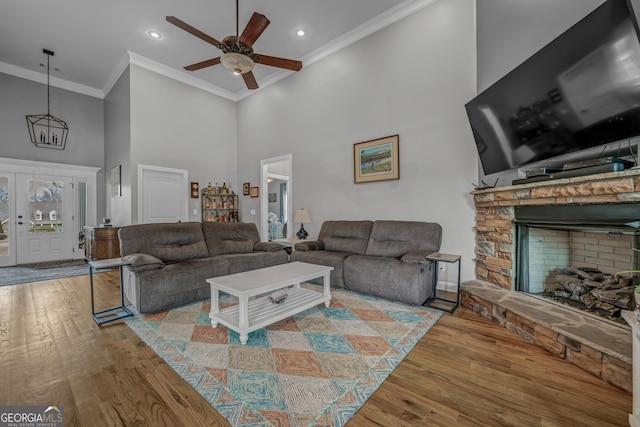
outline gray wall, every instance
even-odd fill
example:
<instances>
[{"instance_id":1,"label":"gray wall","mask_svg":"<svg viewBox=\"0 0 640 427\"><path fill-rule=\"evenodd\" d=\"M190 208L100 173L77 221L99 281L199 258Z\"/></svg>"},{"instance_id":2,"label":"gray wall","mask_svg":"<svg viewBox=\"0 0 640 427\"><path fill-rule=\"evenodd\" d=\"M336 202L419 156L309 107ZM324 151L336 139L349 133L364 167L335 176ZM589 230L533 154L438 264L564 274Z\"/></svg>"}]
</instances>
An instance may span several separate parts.
<instances>
[{"instance_id":1,"label":"gray wall","mask_svg":"<svg viewBox=\"0 0 640 427\"><path fill-rule=\"evenodd\" d=\"M604 2L603 0L546 0L526 1L480 0L476 2L477 42L477 79L478 93L482 92L540 49L557 37ZM498 186L510 185L512 180L518 178L517 169L485 176L478 162L478 182L483 180L492 186L498 178Z\"/></svg>"},{"instance_id":2,"label":"gray wall","mask_svg":"<svg viewBox=\"0 0 640 427\"><path fill-rule=\"evenodd\" d=\"M131 125L130 68L127 68L105 98L105 172L105 180L101 183L105 189L107 206L108 210L106 215L111 218L112 224L119 226L132 224L131 174ZM112 167L121 165L121 197L111 197L110 190L110 171Z\"/></svg>"},{"instance_id":3,"label":"gray wall","mask_svg":"<svg viewBox=\"0 0 640 427\"><path fill-rule=\"evenodd\" d=\"M189 180L199 182L201 190L209 183L232 183L232 188L237 194L242 190L237 177L237 134L236 103L203 91L137 66L131 64L130 69L131 149L130 160L132 224L137 222L137 168L139 164L189 170ZM200 221L200 199L189 199L189 212L191 221ZM197 209L197 214L193 215L193 209Z\"/></svg>"},{"instance_id":4,"label":"gray wall","mask_svg":"<svg viewBox=\"0 0 640 427\"><path fill-rule=\"evenodd\" d=\"M317 235L323 221L333 219L386 219L432 221L443 225L443 251L463 255L463 277L472 278L474 244L472 199L469 193L477 176L477 158L470 130L466 123L464 103L475 94L475 47L474 2L470 0L439 1L364 39L241 101L238 106L238 169L241 182L258 183L260 160L292 153L293 157L292 183L293 209L303 207L310 210L313 222L304 226L311 236ZM400 180L354 184L352 144L399 133L400 149ZM258 223L260 217L248 215L251 208L259 212L259 200L241 196L241 218Z\"/></svg>"},{"instance_id":5,"label":"gray wall","mask_svg":"<svg viewBox=\"0 0 640 427\"><path fill-rule=\"evenodd\" d=\"M30 142L26 121L26 114L47 114L47 85L2 73L0 74L0 157L97 167L103 168L104 154L104 115L103 100L54 87L51 87L50 97L51 103L50 110L52 115L67 122L69 129L67 144L64 150L37 147ZM98 203L97 210L99 219L105 211L105 189L98 185ZM97 174L99 183L105 178L102 171Z\"/></svg>"}]
</instances>

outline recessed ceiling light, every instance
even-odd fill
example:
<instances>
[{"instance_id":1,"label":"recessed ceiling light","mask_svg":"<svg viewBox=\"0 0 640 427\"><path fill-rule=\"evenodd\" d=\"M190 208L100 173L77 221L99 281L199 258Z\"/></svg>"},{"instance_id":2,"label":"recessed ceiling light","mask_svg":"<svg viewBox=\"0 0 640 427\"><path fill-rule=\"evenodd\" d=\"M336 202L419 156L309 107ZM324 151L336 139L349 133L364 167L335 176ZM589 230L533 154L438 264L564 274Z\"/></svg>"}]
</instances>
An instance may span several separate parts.
<instances>
[{"instance_id":1,"label":"recessed ceiling light","mask_svg":"<svg viewBox=\"0 0 640 427\"><path fill-rule=\"evenodd\" d=\"M149 31L148 34L149 36L155 39L159 39L161 38L161 34L157 32L152 30L153 31Z\"/></svg>"},{"instance_id":2,"label":"recessed ceiling light","mask_svg":"<svg viewBox=\"0 0 640 427\"><path fill-rule=\"evenodd\" d=\"M301 37L305 35L305 34L304 30L300 29L301 30L298 30L296 34L299 36L301 36Z\"/></svg>"}]
</instances>

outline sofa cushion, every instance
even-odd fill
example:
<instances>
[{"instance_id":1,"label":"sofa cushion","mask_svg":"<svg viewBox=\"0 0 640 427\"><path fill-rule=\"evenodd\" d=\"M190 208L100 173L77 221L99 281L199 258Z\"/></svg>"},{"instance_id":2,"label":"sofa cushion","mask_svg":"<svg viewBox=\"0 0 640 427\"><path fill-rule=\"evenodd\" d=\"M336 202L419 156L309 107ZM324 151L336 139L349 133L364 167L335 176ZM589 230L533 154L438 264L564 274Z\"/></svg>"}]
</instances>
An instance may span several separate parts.
<instances>
[{"instance_id":1,"label":"sofa cushion","mask_svg":"<svg viewBox=\"0 0 640 427\"><path fill-rule=\"evenodd\" d=\"M178 262L193 259L207 257L208 253L200 223L192 222L185 223L169 223L141 224L121 227L118 231L121 252L122 256L138 253L145 253L153 256L165 263Z\"/></svg>"},{"instance_id":2,"label":"sofa cushion","mask_svg":"<svg viewBox=\"0 0 640 427\"><path fill-rule=\"evenodd\" d=\"M426 264L410 263L405 263L394 257L378 257L354 255L347 258L344 263L344 285L346 289L357 292L402 302L407 304L420 305L433 295L434 290L433 279L433 261Z\"/></svg>"},{"instance_id":3,"label":"sofa cushion","mask_svg":"<svg viewBox=\"0 0 640 427\"><path fill-rule=\"evenodd\" d=\"M375 222L373 225L368 245L366 249L366 255L401 258L404 254L414 250L421 250L429 253L436 252L440 249L442 229L440 225L435 223L406 221L387 221L381 220Z\"/></svg>"},{"instance_id":4,"label":"sofa cushion","mask_svg":"<svg viewBox=\"0 0 640 427\"><path fill-rule=\"evenodd\" d=\"M263 252L256 252L232 254L227 254L219 256L227 261L229 266L229 274L231 274L268 267L276 265L283 264L288 262L288 255L284 250L284 248L280 245L281 247L279 251Z\"/></svg>"},{"instance_id":5,"label":"sofa cushion","mask_svg":"<svg viewBox=\"0 0 640 427\"><path fill-rule=\"evenodd\" d=\"M351 254L346 252L326 251L322 250L316 251L298 251L296 250L292 252L290 259L292 261L298 261L333 267L335 269L331 271L330 276L331 286L343 288L344 287L343 274L343 268L344 260ZM311 283L322 283L322 279L313 279Z\"/></svg>"},{"instance_id":6,"label":"sofa cushion","mask_svg":"<svg viewBox=\"0 0 640 427\"><path fill-rule=\"evenodd\" d=\"M270 242L257 242L254 246L253 250L255 251L264 252L275 252L279 251L284 250L284 246L278 243Z\"/></svg>"},{"instance_id":7,"label":"sofa cushion","mask_svg":"<svg viewBox=\"0 0 640 427\"><path fill-rule=\"evenodd\" d=\"M144 313L162 310L192 302L196 300L210 297L210 285L206 282L207 278L217 277L229 274L229 264L222 256L214 258L205 258L169 264L162 269L144 271L136 273L138 279L139 311Z\"/></svg>"},{"instance_id":8,"label":"sofa cushion","mask_svg":"<svg viewBox=\"0 0 640 427\"><path fill-rule=\"evenodd\" d=\"M132 271L137 272L148 270L164 268L165 264L161 260L153 256L148 254L137 253L135 254L127 255L123 257L131 263L128 266Z\"/></svg>"},{"instance_id":9,"label":"sofa cushion","mask_svg":"<svg viewBox=\"0 0 640 427\"><path fill-rule=\"evenodd\" d=\"M254 246L260 239L256 224L252 223L214 222L203 222L202 227L208 250L209 256L213 256L225 254L244 253L249 253L254 250Z\"/></svg>"},{"instance_id":10,"label":"sofa cushion","mask_svg":"<svg viewBox=\"0 0 640 427\"><path fill-rule=\"evenodd\" d=\"M366 249L373 223L372 221L325 221L322 225L318 239L324 243L324 250L329 251L342 252L354 254L365 254Z\"/></svg>"}]
</instances>

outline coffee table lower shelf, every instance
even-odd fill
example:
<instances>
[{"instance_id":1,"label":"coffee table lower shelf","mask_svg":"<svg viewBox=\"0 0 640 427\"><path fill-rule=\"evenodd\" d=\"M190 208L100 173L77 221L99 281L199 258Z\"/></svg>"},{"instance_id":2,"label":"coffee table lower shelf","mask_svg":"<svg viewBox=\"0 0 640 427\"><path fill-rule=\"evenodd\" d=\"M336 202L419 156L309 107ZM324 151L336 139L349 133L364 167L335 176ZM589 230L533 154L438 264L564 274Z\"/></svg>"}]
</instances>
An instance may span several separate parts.
<instances>
[{"instance_id":1,"label":"coffee table lower shelf","mask_svg":"<svg viewBox=\"0 0 640 427\"><path fill-rule=\"evenodd\" d=\"M210 313L211 324L214 328L219 323L240 334L240 340L242 345L246 344L248 337L248 333L263 328L276 322L311 308L322 303L329 307L331 297L315 291L298 287L288 289L289 294L285 301L278 304L272 302L268 296L248 300L247 309L248 323L246 327L240 327L241 309L240 304L225 308L216 313Z\"/></svg>"}]
</instances>

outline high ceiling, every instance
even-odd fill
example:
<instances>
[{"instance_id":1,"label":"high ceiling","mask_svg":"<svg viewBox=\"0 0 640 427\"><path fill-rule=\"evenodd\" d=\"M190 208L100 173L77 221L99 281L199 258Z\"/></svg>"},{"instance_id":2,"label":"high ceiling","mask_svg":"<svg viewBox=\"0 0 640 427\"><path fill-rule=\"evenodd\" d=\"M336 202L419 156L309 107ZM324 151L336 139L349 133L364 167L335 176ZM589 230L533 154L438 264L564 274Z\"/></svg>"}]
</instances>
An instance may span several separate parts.
<instances>
[{"instance_id":1,"label":"high ceiling","mask_svg":"<svg viewBox=\"0 0 640 427\"><path fill-rule=\"evenodd\" d=\"M43 48L56 52L50 60L52 85L99 97L107 93L130 61L134 63L186 81L230 99L240 99L249 94L241 77L235 76L220 64L193 72L182 70L184 66L220 56L220 50L167 22L164 17L172 15L218 40L236 33L236 2L231 0L56 0L0 0L0 71L37 81L46 81L46 57ZM241 33L254 11L264 14L272 22L253 45L255 53L300 60L307 66L339 48L343 47L429 4L431 0L239 0L239 25ZM263 87L292 73L258 63L253 71L258 84ZM152 30L162 34L160 39L153 39L147 33ZM295 33L301 28L306 34L301 37Z\"/></svg>"}]
</instances>

